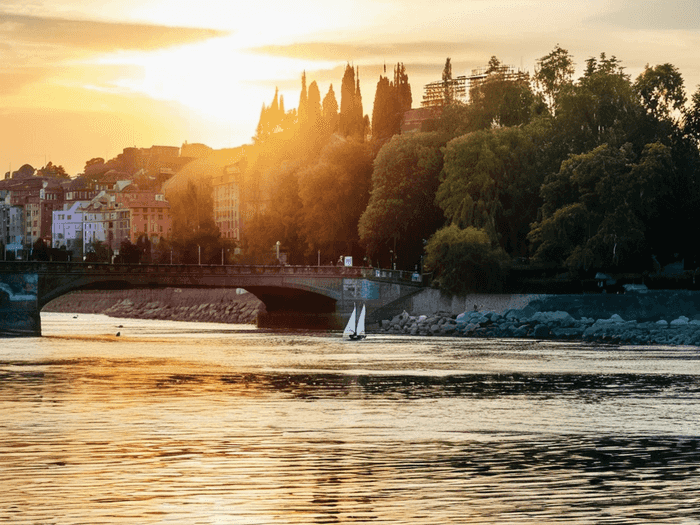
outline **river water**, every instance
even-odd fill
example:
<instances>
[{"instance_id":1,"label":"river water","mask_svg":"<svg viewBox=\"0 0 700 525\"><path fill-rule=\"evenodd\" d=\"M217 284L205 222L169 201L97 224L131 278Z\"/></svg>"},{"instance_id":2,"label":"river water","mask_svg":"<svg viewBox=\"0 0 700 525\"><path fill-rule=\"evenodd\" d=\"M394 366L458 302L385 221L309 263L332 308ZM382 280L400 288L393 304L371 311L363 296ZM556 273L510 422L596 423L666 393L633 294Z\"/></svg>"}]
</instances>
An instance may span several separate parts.
<instances>
[{"instance_id":1,"label":"river water","mask_svg":"<svg viewBox=\"0 0 700 525\"><path fill-rule=\"evenodd\" d=\"M0 341L0 523L35 524L264 524L363 523L436 524L459 523L700 523L700 350L696 348L596 346L516 340L483 340L372 335L360 343L343 340L339 333L263 332L249 326L117 319L96 315L42 314L44 337Z\"/></svg>"}]
</instances>

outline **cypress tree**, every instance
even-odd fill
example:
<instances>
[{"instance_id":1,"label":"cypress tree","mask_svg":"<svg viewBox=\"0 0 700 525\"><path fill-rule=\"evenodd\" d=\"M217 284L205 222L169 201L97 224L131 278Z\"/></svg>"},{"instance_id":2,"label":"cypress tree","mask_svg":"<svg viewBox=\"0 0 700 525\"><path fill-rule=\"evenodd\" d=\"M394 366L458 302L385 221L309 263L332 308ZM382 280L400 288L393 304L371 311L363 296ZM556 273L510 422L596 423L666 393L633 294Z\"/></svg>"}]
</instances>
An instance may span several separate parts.
<instances>
[{"instance_id":1,"label":"cypress tree","mask_svg":"<svg viewBox=\"0 0 700 525\"><path fill-rule=\"evenodd\" d=\"M347 63L342 81L341 88L341 97L339 121L339 131L344 136L350 135L352 130L352 123L354 115L355 83L355 70Z\"/></svg>"},{"instance_id":2,"label":"cypress tree","mask_svg":"<svg viewBox=\"0 0 700 525\"><path fill-rule=\"evenodd\" d=\"M338 105L333 88L332 84L331 84L327 93L323 100L322 108L323 116L323 128L325 134L329 135L337 131L338 123Z\"/></svg>"},{"instance_id":3,"label":"cypress tree","mask_svg":"<svg viewBox=\"0 0 700 525\"><path fill-rule=\"evenodd\" d=\"M306 81L306 75L304 70L302 77L302 89L300 94L300 98L298 108L298 119L299 127L303 135L308 126L308 99Z\"/></svg>"}]
</instances>

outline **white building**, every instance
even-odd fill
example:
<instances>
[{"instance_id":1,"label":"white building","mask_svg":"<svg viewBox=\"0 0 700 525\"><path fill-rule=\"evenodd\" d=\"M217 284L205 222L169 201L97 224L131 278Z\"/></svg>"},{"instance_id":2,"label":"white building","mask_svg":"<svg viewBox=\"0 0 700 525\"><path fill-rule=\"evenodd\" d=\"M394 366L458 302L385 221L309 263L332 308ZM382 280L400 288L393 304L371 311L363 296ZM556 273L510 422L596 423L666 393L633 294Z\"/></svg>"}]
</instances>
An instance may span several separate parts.
<instances>
[{"instance_id":1,"label":"white building","mask_svg":"<svg viewBox=\"0 0 700 525\"><path fill-rule=\"evenodd\" d=\"M84 254L83 245L83 215L82 206L88 204L80 201L76 201L72 203L65 204L62 210L53 211L52 232L52 246L59 249L63 246L73 254L74 258L81 259Z\"/></svg>"}]
</instances>

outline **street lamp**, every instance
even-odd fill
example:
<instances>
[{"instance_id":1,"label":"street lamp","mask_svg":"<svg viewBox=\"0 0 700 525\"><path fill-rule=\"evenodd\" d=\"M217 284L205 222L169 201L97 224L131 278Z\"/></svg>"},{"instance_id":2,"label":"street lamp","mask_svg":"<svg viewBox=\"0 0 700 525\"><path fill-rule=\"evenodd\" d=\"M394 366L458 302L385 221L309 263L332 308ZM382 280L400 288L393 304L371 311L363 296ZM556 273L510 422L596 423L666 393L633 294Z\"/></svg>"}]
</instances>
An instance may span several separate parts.
<instances>
[{"instance_id":1,"label":"street lamp","mask_svg":"<svg viewBox=\"0 0 700 525\"><path fill-rule=\"evenodd\" d=\"M280 260L280 247L281 243L282 242L278 241L276 243L276 253L277 261L279 264Z\"/></svg>"}]
</instances>

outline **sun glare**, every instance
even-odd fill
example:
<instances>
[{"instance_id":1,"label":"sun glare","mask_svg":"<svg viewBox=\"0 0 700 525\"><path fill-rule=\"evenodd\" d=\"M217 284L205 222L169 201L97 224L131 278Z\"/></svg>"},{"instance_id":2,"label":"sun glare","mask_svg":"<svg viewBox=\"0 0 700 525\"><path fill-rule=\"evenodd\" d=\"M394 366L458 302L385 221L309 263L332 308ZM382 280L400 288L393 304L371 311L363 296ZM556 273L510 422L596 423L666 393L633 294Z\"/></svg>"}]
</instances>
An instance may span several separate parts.
<instances>
[{"instance_id":1,"label":"sun glare","mask_svg":"<svg viewBox=\"0 0 700 525\"><path fill-rule=\"evenodd\" d=\"M251 137L254 132L261 105L270 102L276 85L280 82L299 82L304 70L336 67L335 63L274 57L256 54L239 47L236 37L233 36L149 53L118 53L96 59L93 63L100 65L137 67L141 74L124 75L102 85L100 89L121 93L138 93L157 100L177 102L189 108L201 117L218 122L237 122L249 126ZM287 108L296 107L296 100L288 100Z\"/></svg>"}]
</instances>

